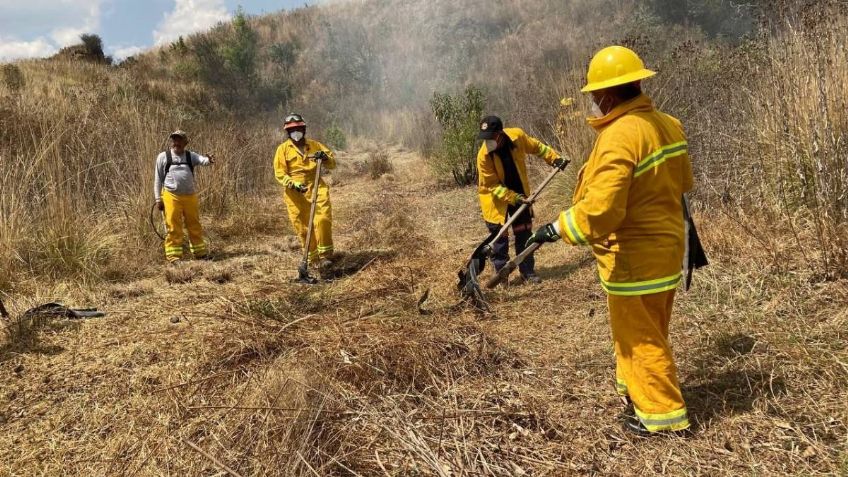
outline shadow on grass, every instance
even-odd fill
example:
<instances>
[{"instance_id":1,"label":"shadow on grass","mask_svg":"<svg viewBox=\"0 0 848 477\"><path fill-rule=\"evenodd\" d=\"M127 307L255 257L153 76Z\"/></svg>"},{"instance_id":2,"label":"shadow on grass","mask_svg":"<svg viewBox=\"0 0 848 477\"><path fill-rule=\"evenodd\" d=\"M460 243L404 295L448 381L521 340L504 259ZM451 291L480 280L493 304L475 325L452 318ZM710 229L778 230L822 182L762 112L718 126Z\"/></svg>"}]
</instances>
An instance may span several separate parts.
<instances>
[{"instance_id":1,"label":"shadow on grass","mask_svg":"<svg viewBox=\"0 0 848 477\"><path fill-rule=\"evenodd\" d=\"M340 254L329 269L322 272L321 277L326 280L336 280L355 275L361 271L377 262L392 260L397 256L397 252L386 250L371 250L367 251Z\"/></svg>"},{"instance_id":2,"label":"shadow on grass","mask_svg":"<svg viewBox=\"0 0 848 477\"><path fill-rule=\"evenodd\" d=\"M537 273L541 278L546 279L566 278L588 265L594 263L595 259L590 254L579 259L569 261L559 265L539 267L537 261Z\"/></svg>"},{"instance_id":3,"label":"shadow on grass","mask_svg":"<svg viewBox=\"0 0 848 477\"><path fill-rule=\"evenodd\" d=\"M62 346L46 345L41 342L40 334L44 330L56 332L62 332L66 330L75 330L79 328L79 324L75 322L34 319L30 317L24 317L6 322L4 330L6 341L0 348L0 363L5 362L21 354L36 354L54 356L66 350Z\"/></svg>"},{"instance_id":4,"label":"shadow on grass","mask_svg":"<svg viewBox=\"0 0 848 477\"><path fill-rule=\"evenodd\" d=\"M756 339L741 332L718 337L708 352L695 360L695 366L689 373L688 381L700 384L684 386L682 390L690 415L700 428L706 426L714 419L751 411L755 402L764 398L781 396L786 393L786 384L783 377L758 370L733 369L715 373L714 368L727 365L727 358L739 358L752 352L756 345ZM740 360L736 362L741 366L746 361Z\"/></svg>"},{"instance_id":5,"label":"shadow on grass","mask_svg":"<svg viewBox=\"0 0 848 477\"><path fill-rule=\"evenodd\" d=\"M690 415L700 428L706 426L714 419L751 411L755 401L768 396L772 397L785 394L786 390L785 380L763 373L752 373L736 370L723 373L713 377L702 384L691 386L684 386L682 390Z\"/></svg>"},{"instance_id":6,"label":"shadow on grass","mask_svg":"<svg viewBox=\"0 0 848 477\"><path fill-rule=\"evenodd\" d=\"M262 250L234 250L230 251L219 251L213 252L213 262L218 262L236 258L248 257L271 256L272 253Z\"/></svg>"}]
</instances>

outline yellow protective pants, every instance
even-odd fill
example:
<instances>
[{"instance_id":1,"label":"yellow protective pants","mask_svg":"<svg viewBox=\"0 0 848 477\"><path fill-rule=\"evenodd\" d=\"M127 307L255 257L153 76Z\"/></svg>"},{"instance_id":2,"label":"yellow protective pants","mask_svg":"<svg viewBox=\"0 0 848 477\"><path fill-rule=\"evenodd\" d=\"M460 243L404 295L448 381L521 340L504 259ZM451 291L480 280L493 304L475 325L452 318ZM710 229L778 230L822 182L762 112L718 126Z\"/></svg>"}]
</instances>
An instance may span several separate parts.
<instances>
[{"instance_id":1,"label":"yellow protective pants","mask_svg":"<svg viewBox=\"0 0 848 477\"><path fill-rule=\"evenodd\" d=\"M207 245L204 239L202 227L199 218L198 198L196 194L188 195L175 195L163 189L162 196L164 207L165 222L168 232L164 243L166 259L171 262L181 259L183 255L184 227L188 230L191 253L197 258L204 258L208 252Z\"/></svg>"},{"instance_id":2,"label":"yellow protective pants","mask_svg":"<svg viewBox=\"0 0 848 477\"><path fill-rule=\"evenodd\" d=\"M314 222L314 232L308 246L310 263L318 259L330 259L334 252L332 233L332 209L329 194L329 187L321 180L318 190L317 204ZM308 193L304 194L291 189L285 189L284 199L292 225L299 237L303 247L307 247L306 240L311 209L311 198L313 185L310 184Z\"/></svg>"},{"instance_id":3,"label":"yellow protective pants","mask_svg":"<svg viewBox=\"0 0 848 477\"><path fill-rule=\"evenodd\" d=\"M682 396L669 340L669 326L675 294L674 290L659 293L639 296L608 295L609 311L616 358L616 385L618 393L630 397L637 416L648 431L681 430L689 427L688 415Z\"/></svg>"}]
</instances>

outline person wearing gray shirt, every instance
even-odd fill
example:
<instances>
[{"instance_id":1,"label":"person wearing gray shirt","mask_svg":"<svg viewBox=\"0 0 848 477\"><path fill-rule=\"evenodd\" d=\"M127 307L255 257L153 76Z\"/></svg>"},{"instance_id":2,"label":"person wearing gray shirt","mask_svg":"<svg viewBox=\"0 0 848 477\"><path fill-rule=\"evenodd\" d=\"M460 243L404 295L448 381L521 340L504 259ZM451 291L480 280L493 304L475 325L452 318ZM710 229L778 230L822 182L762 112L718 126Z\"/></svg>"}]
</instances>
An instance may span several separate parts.
<instances>
[{"instance_id":1,"label":"person wearing gray shirt","mask_svg":"<svg viewBox=\"0 0 848 477\"><path fill-rule=\"evenodd\" d=\"M166 259L171 263L178 263L183 256L184 227L188 230L190 249L193 256L198 259L208 258L208 247L204 238L203 231L199 218L199 206L195 183L194 172L195 166L207 166L214 163L213 155L205 156L187 150L188 138L185 132L178 130L170 135L170 148L157 156L154 183L154 195L158 209L163 211L167 232L164 246Z\"/></svg>"}]
</instances>

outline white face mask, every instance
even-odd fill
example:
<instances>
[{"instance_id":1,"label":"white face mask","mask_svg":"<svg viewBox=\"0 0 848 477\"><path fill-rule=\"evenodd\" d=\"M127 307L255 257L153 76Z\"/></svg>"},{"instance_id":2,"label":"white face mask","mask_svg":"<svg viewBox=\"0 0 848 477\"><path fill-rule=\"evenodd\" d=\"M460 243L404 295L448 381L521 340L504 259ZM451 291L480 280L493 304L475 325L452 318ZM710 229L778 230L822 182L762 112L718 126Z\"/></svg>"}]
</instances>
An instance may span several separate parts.
<instances>
[{"instance_id":1,"label":"white face mask","mask_svg":"<svg viewBox=\"0 0 848 477\"><path fill-rule=\"evenodd\" d=\"M295 131L290 134L290 137L293 141L298 142L302 140L305 134L301 131Z\"/></svg>"},{"instance_id":2,"label":"white face mask","mask_svg":"<svg viewBox=\"0 0 848 477\"><path fill-rule=\"evenodd\" d=\"M605 115L598 104L596 104L593 100L591 108L591 113L594 117L598 118L601 118L605 116Z\"/></svg>"},{"instance_id":3,"label":"white face mask","mask_svg":"<svg viewBox=\"0 0 848 477\"><path fill-rule=\"evenodd\" d=\"M497 149L498 143L496 140L490 140L492 139L488 140L485 140L486 147L488 152L491 152Z\"/></svg>"}]
</instances>

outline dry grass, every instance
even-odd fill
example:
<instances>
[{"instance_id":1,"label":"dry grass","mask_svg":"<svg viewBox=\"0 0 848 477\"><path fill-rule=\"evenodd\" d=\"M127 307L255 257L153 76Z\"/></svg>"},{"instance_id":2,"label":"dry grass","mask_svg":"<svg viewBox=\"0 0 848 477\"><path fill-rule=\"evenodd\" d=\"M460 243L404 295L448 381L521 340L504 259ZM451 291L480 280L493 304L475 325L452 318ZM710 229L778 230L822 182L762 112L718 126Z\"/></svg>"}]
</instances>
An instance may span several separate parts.
<instances>
[{"instance_id":1,"label":"dry grass","mask_svg":"<svg viewBox=\"0 0 848 477\"><path fill-rule=\"evenodd\" d=\"M26 80L19 92L0 88L0 125L4 132L0 143L0 188L4 191L0 203L0 266L4 271L0 280L0 289L32 293L31 281L42 277L88 282L137 278L147 264L160 258L147 218L152 198L153 161L164 146L168 131L178 127L191 131L191 149L216 154L220 162L210 169L197 170L204 211L214 216L243 217L248 197L268 190L272 180L265 173L277 136L263 127L243 129L230 120L212 122L187 116L175 120L171 113L176 104L158 100L137 89L142 80L102 65L53 61L37 61L18 64ZM259 222L261 214L251 214L253 229L274 230L269 224Z\"/></svg>"},{"instance_id":2,"label":"dry grass","mask_svg":"<svg viewBox=\"0 0 848 477\"><path fill-rule=\"evenodd\" d=\"M388 153L384 150L378 150L369 154L367 165L370 176L373 179L378 179L387 174L391 173L393 170Z\"/></svg>"},{"instance_id":3,"label":"dry grass","mask_svg":"<svg viewBox=\"0 0 848 477\"><path fill-rule=\"evenodd\" d=\"M844 137L845 16L785 12L792 28L773 30L744 50L700 41L696 31L672 29L671 49L662 36L634 37L651 59L681 66L653 86L659 103L686 120L699 173L698 220L713 265L697 275L693 292L679 295L672 332L683 388L696 430L691 438L635 439L619 430L606 305L587 252L546 245L537 257L543 285L510 287L490 293L493 314L482 315L455 305L454 272L485 233L473 189L444 189L427 173L422 157L407 150L355 140L332 177L336 244L343 253L327 284L309 288L292 283L300 252L268 170L275 135L265 128L203 119L190 107L181 125L171 124L167 109L178 96L204 103L198 84L173 89L161 70L140 81L128 70L63 63L22 63L24 94L1 90L0 189L0 289L16 293L7 303L13 315L58 297L75 306L99 305L109 316L80 323L12 320L0 345L0 475L455 475L848 475L848 347L848 282L839 275L844 229L840 206ZM436 2L425 6L449 22L479 10L486 14L456 31L479 32L492 23L506 27L504 57L473 56L489 64L528 65L525 89L489 77L491 89L515 122L550 140L556 132L564 151L580 162L594 139L578 108L558 111L556 97L573 96L592 46L584 38L618 38L622 31L590 31L593 3L560 4L507 1L503 10L466 8L477 3ZM165 132L179 125L195 133L197 149L217 151L221 163L200 176L209 234L218 260L163 269L159 244L146 229L151 163ZM379 131L425 149L432 140L418 106L408 101L473 64L466 56L443 58L443 68L415 56L421 43L384 41L392 56L364 49L349 58L384 58L383 67L404 79L427 73L413 85L391 84L381 96L338 90L318 79L305 92L312 108L329 110ZM394 24L385 18L421 18L425 5L406 1L371 15L366 3L353 2L330 22L364 18L371 24ZM305 20L330 13L310 8L285 19L279 29L273 19L256 21L266 41L278 41L322 24ZM721 65L760 64L755 80L776 88L730 90ZM540 222L568 203L575 166L536 208ZM378 183L368 177L368 156L382 150L395 172ZM369 30L350 21L336 38L356 47ZM568 35L538 35L550 21L581 24ZM761 153L759 165L742 169L753 143ZM323 79L313 68L352 66L330 62L296 70ZM687 95L696 89L705 93L697 109ZM375 104L383 101L394 111L384 116ZM781 101L785 91L797 91L794 102ZM771 45L774 55L760 55L761 45ZM315 36L318 49L332 46Z\"/></svg>"},{"instance_id":4,"label":"dry grass","mask_svg":"<svg viewBox=\"0 0 848 477\"><path fill-rule=\"evenodd\" d=\"M695 292L680 297L672 332L686 398L697 430L691 439L635 439L621 432L614 419L619 410L612 383L613 371L603 295L595 282L593 266L586 252L546 246L538 259L543 285L513 287L490 294L494 314L485 317L455 305L454 272L472 244L485 234L469 191L435 189L415 154L396 152L391 156L400 179L375 196L370 179L361 176L335 191L338 247L344 252L337 281L314 288L292 284L299 253L265 254L266 246L282 251L282 236L222 244L223 262L190 264L196 276L190 284L141 281L121 294L102 294L109 316L74 328L41 329L33 346L2 349L0 371L12 377L4 389L0 457L12 474L179 475L216 474L228 468L241 475L619 475L837 474L846 472L848 417L841 399L848 384L844 338L847 283L810 284L807 275L771 274L772 254L765 252L736 261L749 239L728 221L702 219L706 243L715 265L697 276ZM417 301L429 289L428 315L419 314ZM378 224L367 240L357 233L366 224ZM269 197L264 207L280 207L277 197ZM222 283L207 278L226 275L231 279Z\"/></svg>"}]
</instances>

